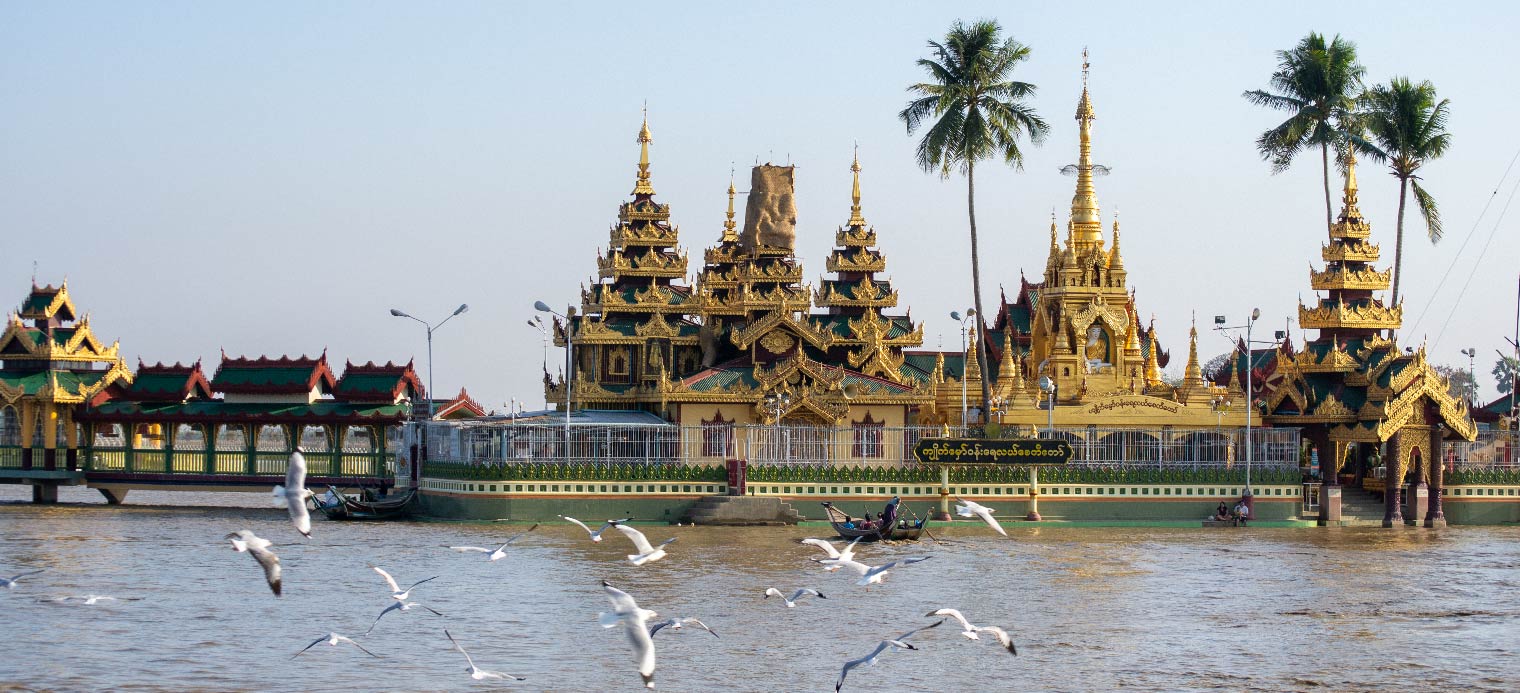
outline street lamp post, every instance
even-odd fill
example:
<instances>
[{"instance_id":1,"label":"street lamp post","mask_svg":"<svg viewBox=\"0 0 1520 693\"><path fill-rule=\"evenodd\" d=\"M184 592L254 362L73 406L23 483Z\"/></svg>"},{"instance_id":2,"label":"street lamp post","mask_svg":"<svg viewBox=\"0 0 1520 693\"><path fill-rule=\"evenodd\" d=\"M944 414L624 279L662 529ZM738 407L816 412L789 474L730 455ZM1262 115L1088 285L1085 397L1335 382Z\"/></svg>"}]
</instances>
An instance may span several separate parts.
<instances>
[{"instance_id":1,"label":"street lamp post","mask_svg":"<svg viewBox=\"0 0 1520 693\"><path fill-rule=\"evenodd\" d=\"M1469 356L1470 362L1469 377L1469 381L1466 388L1467 392L1467 398L1470 405L1476 405L1476 399L1475 359L1476 349L1471 347L1460 351L1463 355Z\"/></svg>"},{"instance_id":2,"label":"street lamp post","mask_svg":"<svg viewBox=\"0 0 1520 693\"><path fill-rule=\"evenodd\" d=\"M1242 499L1246 506L1248 519L1254 519L1254 497L1250 483L1250 471L1253 455L1251 431L1254 405L1252 369L1253 364L1252 351L1252 330L1255 322L1260 316L1260 308L1253 308L1246 325L1226 327L1224 316L1215 316L1215 330L1238 329L1242 327L1246 330L1245 348L1246 364L1245 390L1246 398L1245 404L1246 410L1245 435L1245 481Z\"/></svg>"},{"instance_id":3,"label":"street lamp post","mask_svg":"<svg viewBox=\"0 0 1520 693\"><path fill-rule=\"evenodd\" d=\"M781 431L781 413L790 405L790 396L785 393L773 393L766 396L764 402L772 417L772 447L782 447L781 461L789 461L789 445L779 445L780 436L776 435Z\"/></svg>"},{"instance_id":4,"label":"street lamp post","mask_svg":"<svg viewBox=\"0 0 1520 693\"><path fill-rule=\"evenodd\" d=\"M1042 376L1039 381L1039 389L1045 393L1047 408L1047 425L1046 438L1054 441L1054 428L1053 423L1054 401L1056 390L1056 382L1048 376ZM1038 509L1038 466L1031 465L1029 474L1030 486L1030 499L1029 510L1026 516L1026 521L1038 521L1042 519Z\"/></svg>"},{"instance_id":5,"label":"street lamp post","mask_svg":"<svg viewBox=\"0 0 1520 693\"><path fill-rule=\"evenodd\" d=\"M547 375L547 351L550 335L549 329L543 322L539 316L535 315L533 318L526 321L529 326L539 331L542 339L542 368ZM545 409L549 406L546 392Z\"/></svg>"},{"instance_id":6,"label":"street lamp post","mask_svg":"<svg viewBox=\"0 0 1520 693\"><path fill-rule=\"evenodd\" d=\"M1231 405L1231 401L1224 395L1216 395L1213 399L1211 405L1216 415L1216 444L1223 441L1222 430L1222 417ZM1235 368L1232 362L1228 367ZM1224 458L1228 455L1220 455Z\"/></svg>"},{"instance_id":7,"label":"street lamp post","mask_svg":"<svg viewBox=\"0 0 1520 693\"><path fill-rule=\"evenodd\" d=\"M960 323L962 354L961 388L962 392L961 405L961 422L963 431L968 425L967 382L967 365L969 361L969 356L967 352L967 324L976 314L975 308L967 308L964 317L957 311L952 311L949 316Z\"/></svg>"},{"instance_id":8,"label":"street lamp post","mask_svg":"<svg viewBox=\"0 0 1520 693\"><path fill-rule=\"evenodd\" d=\"M555 311L542 301L536 301L534 306L537 311L550 313L565 320L566 352L566 359L564 379L565 391L565 440L564 461L568 463L570 459L571 447L571 413L573 401L573 334L571 317L575 312L573 307L567 307L567 314L562 314Z\"/></svg>"},{"instance_id":9,"label":"street lamp post","mask_svg":"<svg viewBox=\"0 0 1520 693\"><path fill-rule=\"evenodd\" d=\"M389 311L392 316L411 319L422 324L426 328L428 359L428 391L427 395L429 420L433 419L434 411L433 375L432 354L432 333L454 317L468 311L468 304L461 304L454 312L435 325L429 325L427 322L394 308Z\"/></svg>"}]
</instances>

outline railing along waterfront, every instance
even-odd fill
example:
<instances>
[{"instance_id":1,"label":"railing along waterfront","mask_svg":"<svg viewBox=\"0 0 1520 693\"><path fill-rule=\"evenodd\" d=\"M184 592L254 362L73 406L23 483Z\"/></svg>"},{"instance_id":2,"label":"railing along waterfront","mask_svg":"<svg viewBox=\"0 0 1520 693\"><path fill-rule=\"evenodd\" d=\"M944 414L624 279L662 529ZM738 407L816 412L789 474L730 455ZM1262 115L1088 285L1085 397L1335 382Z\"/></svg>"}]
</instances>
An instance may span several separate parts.
<instances>
[{"instance_id":1,"label":"railing along waterfront","mask_svg":"<svg viewBox=\"0 0 1520 693\"><path fill-rule=\"evenodd\" d=\"M1450 471L1457 471L1520 468L1520 431L1482 430L1473 442L1462 441L1448 442L1445 446L1444 462Z\"/></svg>"},{"instance_id":2,"label":"railing along waterfront","mask_svg":"<svg viewBox=\"0 0 1520 693\"><path fill-rule=\"evenodd\" d=\"M84 450L81 456L81 467L87 471L132 474L240 476L281 476L285 474L291 451L245 450L177 450L146 447L138 448L94 446ZM389 461L391 454L384 450L358 448L340 451L303 451L310 477L323 477L390 479L394 472ZM6 460L4 448L0 448L0 463Z\"/></svg>"},{"instance_id":3,"label":"railing along waterfront","mask_svg":"<svg viewBox=\"0 0 1520 693\"><path fill-rule=\"evenodd\" d=\"M700 426L636 424L523 424L500 421L460 421L416 424L428 427L428 459L435 462L483 465L559 464L582 465L718 465L731 458L746 459L751 467L840 465L901 467L919 465L912 451L920 439L943 437L943 427L895 427L873 426L837 427L744 425ZM1212 429L1117 429L1085 427L1056 429L1055 436L1068 440L1075 452L1069 466L1082 468L1227 469L1244 465L1244 432ZM1253 429L1253 465L1262 468L1297 468L1300 464L1300 437L1298 429ZM952 428L952 438L965 434Z\"/></svg>"}]
</instances>

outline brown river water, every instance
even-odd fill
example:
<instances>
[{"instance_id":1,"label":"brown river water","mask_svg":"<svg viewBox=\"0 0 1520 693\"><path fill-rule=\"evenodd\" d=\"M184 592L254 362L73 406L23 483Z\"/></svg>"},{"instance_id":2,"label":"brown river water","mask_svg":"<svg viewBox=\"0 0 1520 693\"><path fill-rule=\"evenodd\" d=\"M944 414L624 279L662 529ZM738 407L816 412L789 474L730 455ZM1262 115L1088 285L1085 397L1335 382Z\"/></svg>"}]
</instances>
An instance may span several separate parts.
<instances>
[{"instance_id":1,"label":"brown river water","mask_svg":"<svg viewBox=\"0 0 1520 693\"><path fill-rule=\"evenodd\" d=\"M0 657L0 690L448 691L499 687L501 682L474 681L442 632L447 627L482 667L528 677L505 687L551 691L642 691L623 631L598 627L597 612L609 610L599 582L605 578L662 616L696 616L722 636L690 630L656 635L659 690L830 691L844 661L868 654L878 641L931 621L922 614L939 607L958 607L976 624L1002 626L1014 635L1019 655L960 637L952 622L913 638L920 651L892 652L848 675L845 691L1517 690L1520 678L1520 527L1450 528L1445 530L1305 529L1011 528L1007 539L970 523L933 529L938 541L859 548L858 557L869 565L920 554L934 559L893 571L882 585L863 589L807 560L821 552L796 540L829 534L827 527L749 528L640 527L653 541L679 536L666 559L635 568L623 560L631 545L619 535L594 545L573 525L546 525L514 544L501 562L449 551L446 545L493 545L523 527L489 523L335 523L316 518L312 538L304 541L262 495L133 492L126 507L104 507L92 490L63 489L64 505L41 508L22 502L24 487L0 487L0 576L44 568L0 595L5 652ZM284 597L274 598L251 557L233 552L222 536L243 527L274 541L284 567ZM413 595L443 617L417 610L388 614L368 637L359 637L391 599L370 562L390 570L403 585L438 574ZM760 597L767 586L820 588L829 599L804 599L792 608ZM292 660L292 655L329 630L352 636L383 658L374 659L351 647L321 645ZM89 593L124 598L91 606L42 600Z\"/></svg>"}]
</instances>

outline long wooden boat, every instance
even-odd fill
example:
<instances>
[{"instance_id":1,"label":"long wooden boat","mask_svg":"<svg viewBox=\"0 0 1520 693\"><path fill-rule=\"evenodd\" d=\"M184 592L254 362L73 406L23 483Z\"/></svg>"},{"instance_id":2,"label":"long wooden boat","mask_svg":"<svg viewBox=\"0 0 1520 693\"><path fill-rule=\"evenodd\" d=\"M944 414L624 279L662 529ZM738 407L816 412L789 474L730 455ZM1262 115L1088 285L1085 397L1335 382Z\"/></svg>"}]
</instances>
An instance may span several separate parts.
<instances>
[{"instance_id":1,"label":"long wooden boat","mask_svg":"<svg viewBox=\"0 0 1520 693\"><path fill-rule=\"evenodd\" d=\"M916 521L906 520L899 521L897 514L898 500L894 498L883 512L884 521L880 525L862 529L858 522L829 502L822 503L832 527L842 539L858 539L863 542L872 542L881 540L904 541L917 541L924 530L928 518L923 518Z\"/></svg>"},{"instance_id":2,"label":"long wooden boat","mask_svg":"<svg viewBox=\"0 0 1520 693\"><path fill-rule=\"evenodd\" d=\"M331 520L376 520L397 519L406 517L410 511L409 507L416 494L416 489L410 489L403 493L381 498L367 498L368 494L363 494L358 498L345 494L333 487L329 487L329 493L314 498L317 509L321 511Z\"/></svg>"}]
</instances>

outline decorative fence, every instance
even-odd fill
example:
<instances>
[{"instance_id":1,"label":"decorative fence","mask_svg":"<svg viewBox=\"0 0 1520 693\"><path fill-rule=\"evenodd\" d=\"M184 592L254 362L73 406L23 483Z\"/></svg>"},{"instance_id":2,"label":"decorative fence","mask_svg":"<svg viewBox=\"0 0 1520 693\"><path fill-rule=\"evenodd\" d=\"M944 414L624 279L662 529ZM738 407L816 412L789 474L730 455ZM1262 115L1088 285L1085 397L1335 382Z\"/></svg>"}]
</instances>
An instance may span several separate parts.
<instances>
[{"instance_id":1,"label":"decorative fence","mask_svg":"<svg viewBox=\"0 0 1520 693\"><path fill-rule=\"evenodd\" d=\"M733 425L718 426L557 424L525 424L463 421L413 424L425 428L429 461L468 465L603 465L641 467L657 465L715 466L730 458L747 459L751 468L767 466L812 466L913 467L919 464L911 452L920 439L942 437L944 429L936 427L836 427ZM1072 468L1228 469L1245 464L1244 431L1207 429L1115 429L1087 427L1057 429L1054 434L1069 441L1074 451ZM1300 463L1300 438L1298 429L1252 429L1252 464L1261 468L1297 468ZM409 429L409 438L423 432Z\"/></svg>"}]
</instances>

